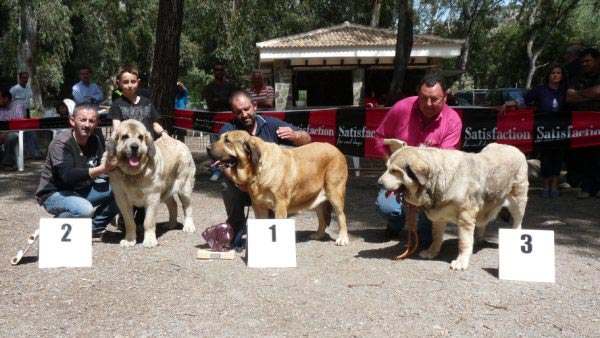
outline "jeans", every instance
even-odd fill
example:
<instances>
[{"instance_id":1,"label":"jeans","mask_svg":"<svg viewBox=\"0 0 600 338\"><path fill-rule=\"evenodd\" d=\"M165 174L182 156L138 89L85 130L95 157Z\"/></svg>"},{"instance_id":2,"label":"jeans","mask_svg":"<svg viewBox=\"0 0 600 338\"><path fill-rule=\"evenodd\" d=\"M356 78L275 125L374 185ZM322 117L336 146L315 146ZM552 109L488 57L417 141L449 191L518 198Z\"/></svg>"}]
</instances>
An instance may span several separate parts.
<instances>
[{"instance_id":1,"label":"jeans","mask_svg":"<svg viewBox=\"0 0 600 338\"><path fill-rule=\"evenodd\" d=\"M37 132L33 131L27 131L25 132L24 133L24 138L26 146L30 156L36 159L40 159L43 157L42 156L39 149L38 142Z\"/></svg>"},{"instance_id":2,"label":"jeans","mask_svg":"<svg viewBox=\"0 0 600 338\"><path fill-rule=\"evenodd\" d=\"M92 218L92 234L103 232L107 225L119 211L110 188L108 181L101 179L97 179L87 191L76 192L71 190L56 191L46 198L42 204L47 212L59 218Z\"/></svg>"},{"instance_id":3,"label":"jeans","mask_svg":"<svg viewBox=\"0 0 600 338\"><path fill-rule=\"evenodd\" d=\"M223 179L223 183L224 188L222 192L224 203L227 215L227 223L231 224L236 234L245 227L246 217L244 213L245 207L251 205L250 197L248 193L240 190L235 184L227 179Z\"/></svg>"},{"instance_id":4,"label":"jeans","mask_svg":"<svg viewBox=\"0 0 600 338\"><path fill-rule=\"evenodd\" d=\"M380 188L375 205L376 205L376 209L387 221L387 226L398 233L402 231L406 222L406 206L399 203L395 194L393 194L388 197L385 196L386 190ZM431 244L432 238L432 223L422 211L417 217L417 231L419 238L420 247L426 248Z\"/></svg>"}]
</instances>

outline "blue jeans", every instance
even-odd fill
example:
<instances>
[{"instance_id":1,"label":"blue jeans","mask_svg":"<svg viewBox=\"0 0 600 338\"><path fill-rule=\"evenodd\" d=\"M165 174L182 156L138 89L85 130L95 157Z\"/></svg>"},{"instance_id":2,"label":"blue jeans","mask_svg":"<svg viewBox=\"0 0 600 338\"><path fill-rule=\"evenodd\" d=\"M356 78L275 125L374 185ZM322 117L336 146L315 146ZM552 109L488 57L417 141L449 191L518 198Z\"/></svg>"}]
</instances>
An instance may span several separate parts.
<instances>
[{"instance_id":1,"label":"blue jeans","mask_svg":"<svg viewBox=\"0 0 600 338\"><path fill-rule=\"evenodd\" d=\"M112 219L119 211L110 188L108 181L101 179L96 179L92 187L85 191L78 192L70 190L58 191L51 194L42 204L48 213L52 214L59 218L92 218L92 233L97 234L103 231Z\"/></svg>"},{"instance_id":2,"label":"blue jeans","mask_svg":"<svg viewBox=\"0 0 600 338\"><path fill-rule=\"evenodd\" d=\"M376 209L387 221L388 227L399 233L403 230L406 222L406 207L400 203L399 203L395 194L393 194L388 197L385 196L386 190L380 188L375 205L376 205ZM432 223L423 212L419 213L418 212L417 231L419 238L420 247L426 248L431 244L432 238Z\"/></svg>"}]
</instances>

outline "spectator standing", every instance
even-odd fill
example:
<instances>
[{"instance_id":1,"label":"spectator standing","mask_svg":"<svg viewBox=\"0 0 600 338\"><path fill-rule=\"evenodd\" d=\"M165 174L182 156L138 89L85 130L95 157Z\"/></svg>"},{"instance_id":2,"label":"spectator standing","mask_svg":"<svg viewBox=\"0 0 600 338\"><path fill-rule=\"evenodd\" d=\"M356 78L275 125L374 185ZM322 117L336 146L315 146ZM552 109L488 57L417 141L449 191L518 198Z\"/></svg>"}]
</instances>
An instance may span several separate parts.
<instances>
[{"instance_id":1,"label":"spectator standing","mask_svg":"<svg viewBox=\"0 0 600 338\"><path fill-rule=\"evenodd\" d=\"M188 90L185 86L180 80L178 83L177 81L177 91L175 101L175 108L180 109L185 109L187 105L188 97Z\"/></svg>"},{"instance_id":2,"label":"spectator standing","mask_svg":"<svg viewBox=\"0 0 600 338\"><path fill-rule=\"evenodd\" d=\"M567 82L570 83L576 78L581 76L582 72L581 68L581 64L579 54L585 47L581 44L572 44L566 48L563 56L564 66L566 73Z\"/></svg>"},{"instance_id":3,"label":"spectator standing","mask_svg":"<svg viewBox=\"0 0 600 338\"><path fill-rule=\"evenodd\" d=\"M252 96L253 100L256 102L259 109L264 108L273 108L274 106L275 92L273 88L265 83L264 80L263 73L259 70L254 70L251 74L251 79L252 87L248 90Z\"/></svg>"},{"instance_id":4,"label":"spectator standing","mask_svg":"<svg viewBox=\"0 0 600 338\"><path fill-rule=\"evenodd\" d=\"M84 103L76 106L73 114L69 119L72 129L62 130L51 142L46 160L43 167L39 185L35 194L38 203L44 207L47 212L61 218L92 218L92 237L97 238L102 236L107 225L117 213L118 209L108 182L103 176L115 168L101 161L104 150L101 139L93 132L100 120L95 106L89 103Z\"/></svg>"},{"instance_id":5,"label":"spectator standing","mask_svg":"<svg viewBox=\"0 0 600 338\"><path fill-rule=\"evenodd\" d=\"M580 59L582 72L581 76L574 79L566 93L566 100L573 111L595 111L600 117L600 52L594 48L585 48L580 53ZM600 147L589 147L581 149L578 153L581 156L575 160L584 161L581 190L576 198L585 199L595 194L600 199Z\"/></svg>"},{"instance_id":6,"label":"spectator standing","mask_svg":"<svg viewBox=\"0 0 600 338\"><path fill-rule=\"evenodd\" d=\"M79 75L80 81L72 86L72 93L74 100L76 104L87 103L93 104L98 109L99 105L104 99L103 93L100 89L97 84L91 82L91 77L92 73L90 68L86 66L80 66L79 71Z\"/></svg>"},{"instance_id":7,"label":"spectator standing","mask_svg":"<svg viewBox=\"0 0 600 338\"><path fill-rule=\"evenodd\" d=\"M30 119L31 115L30 108L32 92L29 83L29 72L20 72L18 75L18 83L11 88L10 92L14 101L20 101L22 104L26 112L25 117ZM38 160L43 158L39 150L37 132L33 131L26 131L24 134L25 143L30 156L34 159Z\"/></svg>"},{"instance_id":8,"label":"spectator standing","mask_svg":"<svg viewBox=\"0 0 600 338\"><path fill-rule=\"evenodd\" d=\"M112 103L107 117L112 120L112 127L116 130L122 121L133 119L142 122L155 139L161 136L169 137L168 133L158 122L160 115L149 99L137 94L139 82L139 73L137 69L134 65L127 64L121 67L117 76L117 83L123 92L122 96L118 98Z\"/></svg>"},{"instance_id":9,"label":"spectator standing","mask_svg":"<svg viewBox=\"0 0 600 338\"><path fill-rule=\"evenodd\" d=\"M214 79L209 84L205 86L202 93L207 105L209 111L228 111L230 108L229 99L232 93L236 90L236 86L225 80L226 71L225 66L222 62L216 62L213 66L213 75Z\"/></svg>"},{"instance_id":10,"label":"spectator standing","mask_svg":"<svg viewBox=\"0 0 600 338\"><path fill-rule=\"evenodd\" d=\"M544 84L536 86L526 93L524 97L524 103L534 102L535 106L535 112L543 114L551 114L558 120L561 114L565 114L565 95L567 87L566 73L563 67L558 64L554 64L548 69L550 70L545 77ZM541 176L544 181L544 185L542 193L542 197L546 198L559 196L558 186L560 177L560 173L564 156L565 150L563 146L556 146L546 145L540 150ZM518 103L514 101L507 101L503 107L503 111L507 107L516 106Z\"/></svg>"},{"instance_id":11,"label":"spectator standing","mask_svg":"<svg viewBox=\"0 0 600 338\"><path fill-rule=\"evenodd\" d=\"M396 102L387 113L375 133L375 149L387 163L391 150L382 142L387 138L399 139L405 142L410 146L421 147L434 147L446 149L459 149L462 126L462 122L457 113L446 104L447 90L443 77L436 73L428 73L422 79L418 87L418 96L408 97ZM381 188L376 201L376 208L387 220L386 237L392 237L395 233L400 233L406 223L405 208L394 195L386 196L386 191ZM418 217L417 229L420 239L420 246L426 248L431 242L432 223L423 212Z\"/></svg>"},{"instance_id":12,"label":"spectator standing","mask_svg":"<svg viewBox=\"0 0 600 338\"><path fill-rule=\"evenodd\" d=\"M310 142L311 138L309 134L288 123L273 117L266 116L264 117L256 114L257 105L253 100L251 94L245 91L238 91L233 93L231 100L231 109L234 115L234 121L226 124L222 128L219 133L220 135L233 130L245 130L250 134L268 142L293 146L298 146L306 144ZM231 168L224 168L224 174L225 178L224 182L223 199L227 215L227 223L231 224L236 234L244 229L245 224L244 209L245 205L250 205L250 199L246 186L236 186L232 180Z\"/></svg>"},{"instance_id":13,"label":"spectator standing","mask_svg":"<svg viewBox=\"0 0 600 338\"><path fill-rule=\"evenodd\" d=\"M18 151L18 134L15 132L0 132L0 158L3 171L17 171L16 159L16 155ZM12 96L9 90L0 87L0 121L7 121L13 119L24 118L26 114L22 103L19 101L12 100Z\"/></svg>"},{"instance_id":14,"label":"spectator standing","mask_svg":"<svg viewBox=\"0 0 600 338\"><path fill-rule=\"evenodd\" d=\"M220 62L216 62L213 66L213 81L204 87L202 95L205 100L209 111L226 111L231 109L229 99L231 95L236 89L234 85L224 79L226 72L224 63ZM211 166L210 170L211 172L210 181L217 181L222 177L222 172L219 168ZM217 139L216 135L210 135L210 142L215 142Z\"/></svg>"}]
</instances>

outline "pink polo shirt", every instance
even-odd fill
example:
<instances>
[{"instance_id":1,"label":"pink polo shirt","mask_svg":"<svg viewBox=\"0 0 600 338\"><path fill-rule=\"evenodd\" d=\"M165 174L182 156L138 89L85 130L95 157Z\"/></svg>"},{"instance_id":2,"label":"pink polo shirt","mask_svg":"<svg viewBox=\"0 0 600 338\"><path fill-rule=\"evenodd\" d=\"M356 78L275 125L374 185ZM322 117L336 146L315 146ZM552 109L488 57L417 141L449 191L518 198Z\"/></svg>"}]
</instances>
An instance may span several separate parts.
<instances>
[{"instance_id":1,"label":"pink polo shirt","mask_svg":"<svg viewBox=\"0 0 600 338\"><path fill-rule=\"evenodd\" d=\"M446 149L459 148L462 128L462 122L458 114L445 103L439 115L425 127L423 127L422 117L419 111L417 96L412 96L398 101L387 113L376 131L375 138L375 149L382 156L389 156L389 148L383 144L383 140L387 138L394 138L404 141L410 146L417 146L424 145L429 147L446 148Z\"/></svg>"}]
</instances>

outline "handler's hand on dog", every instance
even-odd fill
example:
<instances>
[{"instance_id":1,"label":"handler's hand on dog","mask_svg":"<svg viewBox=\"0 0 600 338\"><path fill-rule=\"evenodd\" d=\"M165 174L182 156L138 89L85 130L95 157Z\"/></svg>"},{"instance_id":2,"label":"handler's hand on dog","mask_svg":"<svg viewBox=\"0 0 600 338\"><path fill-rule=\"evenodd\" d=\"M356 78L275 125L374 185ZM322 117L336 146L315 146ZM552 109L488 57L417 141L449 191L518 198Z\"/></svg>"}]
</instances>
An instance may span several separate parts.
<instances>
[{"instance_id":1,"label":"handler's hand on dog","mask_svg":"<svg viewBox=\"0 0 600 338\"><path fill-rule=\"evenodd\" d=\"M297 136L294 130L289 127L279 127L277 130L277 136L282 139L287 140L295 141L297 138Z\"/></svg>"}]
</instances>

